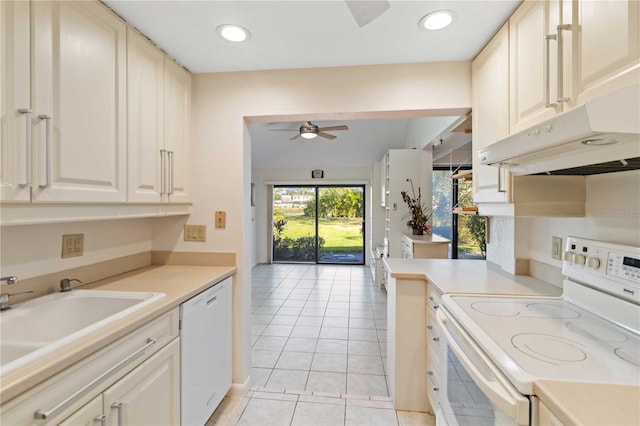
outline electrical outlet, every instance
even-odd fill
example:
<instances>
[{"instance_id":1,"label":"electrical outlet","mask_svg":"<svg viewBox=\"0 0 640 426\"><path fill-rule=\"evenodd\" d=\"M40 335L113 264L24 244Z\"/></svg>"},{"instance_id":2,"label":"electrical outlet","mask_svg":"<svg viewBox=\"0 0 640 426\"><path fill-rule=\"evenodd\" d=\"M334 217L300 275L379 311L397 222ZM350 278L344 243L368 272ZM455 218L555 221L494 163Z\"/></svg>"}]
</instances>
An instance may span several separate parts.
<instances>
[{"instance_id":1,"label":"electrical outlet","mask_svg":"<svg viewBox=\"0 0 640 426\"><path fill-rule=\"evenodd\" d=\"M83 255L84 241L84 234L67 234L62 236L62 258L77 257Z\"/></svg>"},{"instance_id":2,"label":"electrical outlet","mask_svg":"<svg viewBox=\"0 0 640 426\"><path fill-rule=\"evenodd\" d=\"M558 260L562 260L562 238L558 237L552 237L552 258Z\"/></svg>"},{"instance_id":3,"label":"electrical outlet","mask_svg":"<svg viewBox=\"0 0 640 426\"><path fill-rule=\"evenodd\" d=\"M206 225L184 225L184 241L188 241L205 242L206 240Z\"/></svg>"},{"instance_id":4,"label":"electrical outlet","mask_svg":"<svg viewBox=\"0 0 640 426\"><path fill-rule=\"evenodd\" d=\"M215 214L215 228L218 229L224 229L226 226L226 212L224 211L216 211Z\"/></svg>"}]
</instances>

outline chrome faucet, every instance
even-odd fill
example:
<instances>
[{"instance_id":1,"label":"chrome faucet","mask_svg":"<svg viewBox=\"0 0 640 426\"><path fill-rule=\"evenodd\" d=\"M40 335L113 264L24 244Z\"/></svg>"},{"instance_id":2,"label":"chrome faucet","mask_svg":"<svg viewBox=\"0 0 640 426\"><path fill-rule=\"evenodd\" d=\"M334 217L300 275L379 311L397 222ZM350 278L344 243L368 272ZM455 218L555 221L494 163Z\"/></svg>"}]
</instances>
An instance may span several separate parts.
<instances>
[{"instance_id":1,"label":"chrome faucet","mask_svg":"<svg viewBox=\"0 0 640 426\"><path fill-rule=\"evenodd\" d=\"M6 293L0 293L0 311L10 309L10 296L33 293L35 291L31 290L17 293L10 294ZM13 285L18 283L18 278L15 276L8 276L0 278L0 286L4 282L6 282L6 285Z\"/></svg>"},{"instance_id":2,"label":"chrome faucet","mask_svg":"<svg viewBox=\"0 0 640 426\"><path fill-rule=\"evenodd\" d=\"M66 292L71 291L71 282L74 281L79 282L77 283L82 283L82 281L75 279L63 278L65 279L60 280L60 292Z\"/></svg>"}]
</instances>

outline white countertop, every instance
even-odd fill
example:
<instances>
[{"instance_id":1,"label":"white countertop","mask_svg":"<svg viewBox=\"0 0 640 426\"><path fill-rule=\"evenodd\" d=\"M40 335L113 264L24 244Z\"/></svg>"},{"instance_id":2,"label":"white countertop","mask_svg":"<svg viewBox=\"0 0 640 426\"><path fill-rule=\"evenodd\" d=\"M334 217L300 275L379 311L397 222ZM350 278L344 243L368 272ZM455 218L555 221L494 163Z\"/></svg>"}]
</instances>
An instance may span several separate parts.
<instances>
[{"instance_id":1,"label":"white countertop","mask_svg":"<svg viewBox=\"0 0 640 426\"><path fill-rule=\"evenodd\" d=\"M403 232L402 236L417 244L446 244L450 243L450 240L435 234L430 234L416 235L404 233Z\"/></svg>"},{"instance_id":2,"label":"white countertop","mask_svg":"<svg viewBox=\"0 0 640 426\"><path fill-rule=\"evenodd\" d=\"M397 279L424 279L430 281L441 293L467 293L558 296L562 294L562 289L546 282L529 276L508 274L492 263L480 260L458 259L411 259L385 258L384 262L391 276Z\"/></svg>"}]
</instances>

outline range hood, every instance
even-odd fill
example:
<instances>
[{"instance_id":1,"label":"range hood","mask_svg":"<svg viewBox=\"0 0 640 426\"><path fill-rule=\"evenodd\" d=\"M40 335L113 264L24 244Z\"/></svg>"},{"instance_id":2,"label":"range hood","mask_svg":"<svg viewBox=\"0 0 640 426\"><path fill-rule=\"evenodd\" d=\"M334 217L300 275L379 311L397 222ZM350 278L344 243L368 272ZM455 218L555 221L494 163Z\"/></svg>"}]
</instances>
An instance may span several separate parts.
<instances>
[{"instance_id":1,"label":"range hood","mask_svg":"<svg viewBox=\"0 0 640 426\"><path fill-rule=\"evenodd\" d=\"M479 150L480 164L509 168L514 175L547 174L584 175L640 169L640 85L634 85L586 102L560 114L542 123L508 137Z\"/></svg>"}]
</instances>

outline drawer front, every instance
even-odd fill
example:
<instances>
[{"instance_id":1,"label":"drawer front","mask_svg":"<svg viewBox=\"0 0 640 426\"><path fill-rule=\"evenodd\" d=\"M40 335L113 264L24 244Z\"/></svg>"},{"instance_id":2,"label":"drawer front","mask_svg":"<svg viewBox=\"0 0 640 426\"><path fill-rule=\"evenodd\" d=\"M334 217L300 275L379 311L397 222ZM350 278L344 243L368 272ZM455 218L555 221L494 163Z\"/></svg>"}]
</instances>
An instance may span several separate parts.
<instances>
[{"instance_id":1,"label":"drawer front","mask_svg":"<svg viewBox=\"0 0 640 426\"><path fill-rule=\"evenodd\" d=\"M179 309L175 309L152 321L75 364L1 406L0 424L5 425L32 425L57 424L89 401L178 336ZM111 375L96 383L91 389L87 389L73 402L65 405L64 409L54 416L43 420L36 420L34 416L36 411L46 412L68 399L71 395L95 381L102 374L130 356L131 360ZM147 339L155 339L156 343L147 347L144 351L132 356L149 343Z\"/></svg>"}]
</instances>

